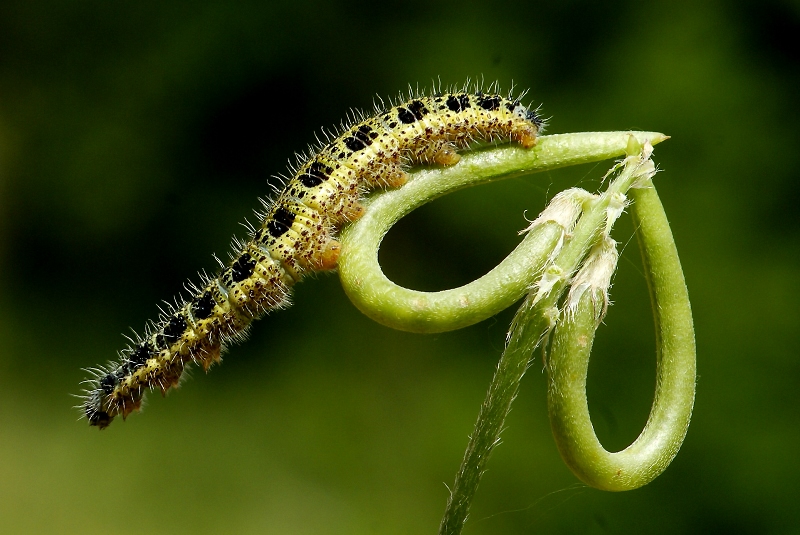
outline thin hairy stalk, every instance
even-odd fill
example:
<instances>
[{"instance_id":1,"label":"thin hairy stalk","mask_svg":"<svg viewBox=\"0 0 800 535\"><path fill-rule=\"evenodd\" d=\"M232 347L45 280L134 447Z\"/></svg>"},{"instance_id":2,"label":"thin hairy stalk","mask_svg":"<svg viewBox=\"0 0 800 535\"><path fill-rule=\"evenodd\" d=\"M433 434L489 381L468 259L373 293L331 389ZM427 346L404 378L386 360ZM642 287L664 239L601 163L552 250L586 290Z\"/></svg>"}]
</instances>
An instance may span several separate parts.
<instances>
[{"instance_id":1,"label":"thin hairy stalk","mask_svg":"<svg viewBox=\"0 0 800 535\"><path fill-rule=\"evenodd\" d=\"M378 262L378 250L385 233L401 218L419 206L456 189L500 179L621 156L625 153L632 136L640 145L646 141L655 144L667 138L663 134L651 132L606 132L550 135L539 138L537 145L531 149L509 146L488 148L464 154L458 165L445 168L424 168L411 171L412 179L400 189L378 193L367 201L368 209L361 219L344 230L341 237L342 251L339 261L339 275L348 297L365 314L379 323L401 330L429 333L458 329L481 321L505 309L523 296L539 272L561 233L552 224L531 230L521 244L499 265L483 277L462 287L439 292L420 292L398 286L385 277Z\"/></svg>"},{"instance_id":2,"label":"thin hairy stalk","mask_svg":"<svg viewBox=\"0 0 800 535\"><path fill-rule=\"evenodd\" d=\"M655 395L648 421L639 437L624 450L614 453L606 451L597 438L591 423L586 395L586 382L589 358L596 329L601 315L596 304L598 299L589 292L585 293L571 315L560 321L553 338L552 350L548 362L549 387L548 402L552 429L563 459L581 480L597 488L612 491L631 490L647 484L665 470L679 450L686 434L694 402L696 369L694 333L690 305L678 255L665 213L651 181L647 179L629 193L634 202L632 211L651 297L657 340L657 375Z\"/></svg>"}]
</instances>

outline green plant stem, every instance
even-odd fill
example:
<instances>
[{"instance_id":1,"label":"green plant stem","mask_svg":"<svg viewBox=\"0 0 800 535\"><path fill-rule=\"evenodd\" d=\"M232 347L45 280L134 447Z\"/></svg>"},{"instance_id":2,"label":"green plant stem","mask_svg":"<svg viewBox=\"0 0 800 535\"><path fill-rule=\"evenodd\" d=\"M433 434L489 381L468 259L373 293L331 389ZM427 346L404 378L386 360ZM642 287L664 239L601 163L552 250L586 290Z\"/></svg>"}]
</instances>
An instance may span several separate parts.
<instances>
[{"instance_id":1,"label":"green plant stem","mask_svg":"<svg viewBox=\"0 0 800 535\"><path fill-rule=\"evenodd\" d=\"M667 138L663 134L651 132L601 132L543 136L533 149L525 149L511 145L484 149L465 154L456 166L445 168L424 168L411 170L412 179L400 189L380 193L367 200L368 209L363 217L342 232L342 253L339 260L339 273L342 284L349 298L362 312L377 322L399 330L430 333L458 329L481 321L508 307L524 295L560 235L551 224L530 233L510 256L482 278L459 288L438 292L420 292L398 286L385 277L378 262L378 250L383 237L396 222L415 208L437 197L464 187L501 179L583 163L598 161L624 155L631 135L641 144L648 139L653 145Z\"/></svg>"},{"instance_id":2,"label":"green plant stem","mask_svg":"<svg viewBox=\"0 0 800 535\"><path fill-rule=\"evenodd\" d=\"M616 454L606 451L596 437L590 418L586 394L586 382L589 358L598 318L588 292L584 296L574 317L560 321L555 333L548 368L549 381L548 402L552 429L563 459L581 480L597 488L613 491L630 490L649 483L667 467L679 450L687 430L694 402L696 365L694 335L690 305L679 259L666 216L652 182L648 179L641 188L632 189L630 194L634 201L632 213L635 222L653 307L657 342L657 377L655 395L648 421L639 437L628 447Z\"/></svg>"},{"instance_id":3,"label":"green plant stem","mask_svg":"<svg viewBox=\"0 0 800 535\"><path fill-rule=\"evenodd\" d=\"M449 499L439 531L440 535L455 535L460 533L467 518L470 506L493 448L498 444L505 420L536 347L555 324L558 316L557 303L568 285L570 277L577 269L589 250L605 229L608 205L615 194L625 193L640 177L638 164L632 163L626 166L600 197L590 203L576 225L571 237L558 254L553 265L547 270L560 273L560 278L544 296L537 300L537 292L531 291L516 314L506 348L500 360L471 437Z\"/></svg>"},{"instance_id":4,"label":"green plant stem","mask_svg":"<svg viewBox=\"0 0 800 535\"><path fill-rule=\"evenodd\" d=\"M661 134L616 132L545 136L532 151L513 147L486 149L464 155L461 162L452 168L415 170L409 183L398 190L381 193L366 201L369 206L365 216L343 232L339 274L348 296L366 315L393 328L421 332L437 332L462 327L490 317L531 289L515 317L506 348L495 373L450 496L439 534L460 534L492 450L499 442L504 423L534 350L558 323L553 351L556 362L551 381L551 405L560 444L571 448L568 464L582 468L601 455L620 456L603 451L592 430L585 395L585 369L598 318L594 302L578 303L578 312L567 321L557 306L571 279L594 244L608 233L624 196L632 186L649 185L654 168L643 146L647 140L654 144L667 138ZM535 224L518 248L499 266L477 281L453 290L429 293L412 291L393 284L383 275L377 260L381 239L393 224L416 207L454 189L496 179L617 156L629 153L621 171L601 196L583 201L583 212L568 240L561 242L564 227L552 221ZM694 341L687 293L667 222L653 188L633 189L634 211L653 298L659 345L659 369L657 391L651 417L640 438L629 448L624 472L606 470L600 477L586 476L585 480L602 488L621 490L624 485L640 485L656 476L674 457L686 432L694 395ZM568 357L583 368L583 383L563 364ZM601 449L585 456L585 444L595 445ZM575 428L575 414L585 419Z\"/></svg>"}]
</instances>

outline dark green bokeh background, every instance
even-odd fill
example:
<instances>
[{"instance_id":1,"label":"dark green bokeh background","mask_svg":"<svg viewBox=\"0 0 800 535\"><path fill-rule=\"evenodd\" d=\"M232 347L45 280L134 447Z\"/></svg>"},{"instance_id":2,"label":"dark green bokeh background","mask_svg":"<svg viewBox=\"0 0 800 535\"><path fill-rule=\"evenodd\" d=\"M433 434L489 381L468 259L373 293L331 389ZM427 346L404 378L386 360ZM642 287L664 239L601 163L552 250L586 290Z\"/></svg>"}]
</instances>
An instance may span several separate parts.
<instances>
[{"instance_id":1,"label":"dark green bokeh background","mask_svg":"<svg viewBox=\"0 0 800 535\"><path fill-rule=\"evenodd\" d=\"M549 431L540 361L531 369L477 497L466 533L800 533L797 501L800 472L800 358L798 174L800 57L789 49L800 33L800 4L793 2L350 2L5 2L0 3L0 424L0 533L435 533L450 485L500 351L512 311L461 332L426 337L391 331L362 317L345 298L334 276L322 276L297 286L294 307L255 324L251 338L208 375L198 372L167 399L152 394L145 412L98 434L71 409L86 367L113 359L128 325L138 329L201 268L214 269L211 251L224 256L230 239L288 158L311 141L320 127L339 123L350 107L369 108L374 94L392 95L412 84L460 83L471 75L531 89L530 97L551 118L549 132L655 129L673 136L654 153L663 171L656 179L684 263L697 329L699 377L695 416L683 449L667 472L643 489L617 495L580 486L559 458ZM518 231L560 189L578 184L595 189L607 163L480 187L441 199L408 217L388 236L382 259L393 279L425 290L465 283L486 271L515 246ZM607 447L619 449L634 439L646 419L653 388L654 354L651 318L631 224L625 219L614 234L625 247L612 295L616 303L600 333L590 372L590 402L597 431Z\"/></svg>"}]
</instances>

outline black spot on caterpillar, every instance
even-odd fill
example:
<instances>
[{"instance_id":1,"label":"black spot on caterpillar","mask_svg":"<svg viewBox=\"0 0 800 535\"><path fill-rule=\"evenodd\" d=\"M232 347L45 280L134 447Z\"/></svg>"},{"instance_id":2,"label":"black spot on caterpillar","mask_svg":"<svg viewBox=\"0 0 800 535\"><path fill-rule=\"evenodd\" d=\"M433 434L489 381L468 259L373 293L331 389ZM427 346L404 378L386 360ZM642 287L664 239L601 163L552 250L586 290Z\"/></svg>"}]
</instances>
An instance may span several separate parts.
<instances>
[{"instance_id":1,"label":"black spot on caterpillar","mask_svg":"<svg viewBox=\"0 0 800 535\"><path fill-rule=\"evenodd\" d=\"M163 312L158 321L148 323L144 333L107 366L88 369L91 374L80 409L93 427L106 428L117 414L124 417L140 407L145 390L159 388L164 394L170 387L177 386L186 365L194 361L206 370L220 359L224 347L243 338L251 322L270 311L287 306L290 288L309 272L335 269L340 245L333 237L340 226L362 216L364 209L359 201L364 192L379 187L399 187L407 181L407 167L417 163L453 165L461 158L457 152L476 140L513 141L528 149L534 145L543 123L536 112L519 103L521 96L500 96L493 84L486 93L464 89L428 95L411 94L407 100L387 108L376 106L374 116L356 113L351 124L342 126L340 132L299 160L282 192L271 202L261 200L265 210L259 214L260 228L251 228L247 241L234 240L232 262L214 277L205 276L199 285L188 284L192 297Z\"/></svg>"}]
</instances>

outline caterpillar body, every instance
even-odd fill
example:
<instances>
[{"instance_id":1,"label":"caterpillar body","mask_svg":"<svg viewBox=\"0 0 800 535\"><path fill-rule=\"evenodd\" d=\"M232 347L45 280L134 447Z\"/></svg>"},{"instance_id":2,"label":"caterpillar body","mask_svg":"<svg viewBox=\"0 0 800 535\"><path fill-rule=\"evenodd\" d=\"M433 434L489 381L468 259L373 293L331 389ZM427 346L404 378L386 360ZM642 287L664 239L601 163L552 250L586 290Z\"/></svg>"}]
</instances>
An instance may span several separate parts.
<instances>
[{"instance_id":1,"label":"caterpillar body","mask_svg":"<svg viewBox=\"0 0 800 535\"><path fill-rule=\"evenodd\" d=\"M144 335L136 338L110 365L88 369L90 376L79 407L90 425L105 429L118 414L123 417L140 408L145 390L159 388L163 393L177 385L186 366L194 361L206 370L220 359L223 349L231 343L243 339L251 322L268 312L288 306L289 289L309 272L335 269L340 247L334 236L339 227L362 216L364 209L359 201L366 191L379 187L399 187L408 179L405 169L414 164L454 165L461 158L457 152L476 140L513 141L528 149L534 145L543 123L538 114L520 103L521 96L500 96L492 86L488 92L460 90L434 94L410 94L406 101L385 107L376 105L373 116L356 113L351 125L342 126L337 136L328 136L327 142L313 149L310 156L300 158L283 190L270 202L264 201L258 228L250 227L247 241L234 240L232 261L214 277L205 276L199 285L188 284L192 296L165 310L158 321L148 323Z\"/></svg>"}]
</instances>

